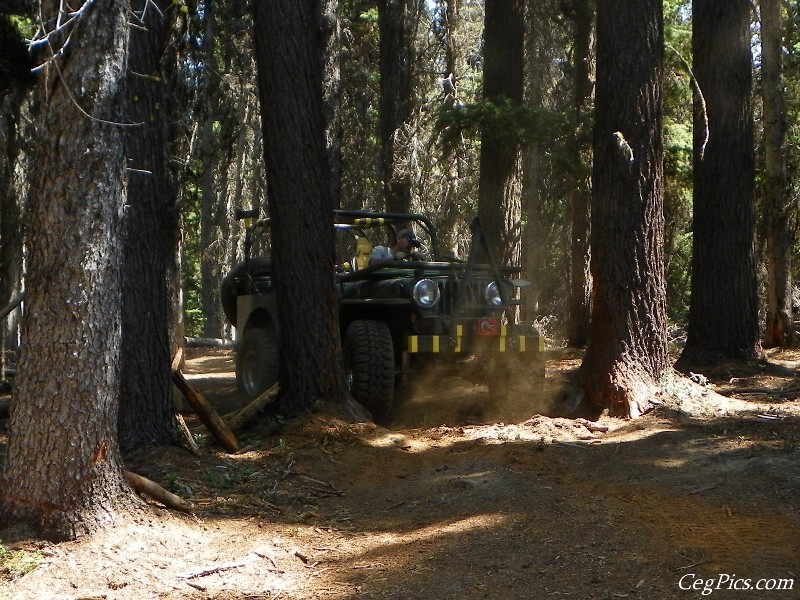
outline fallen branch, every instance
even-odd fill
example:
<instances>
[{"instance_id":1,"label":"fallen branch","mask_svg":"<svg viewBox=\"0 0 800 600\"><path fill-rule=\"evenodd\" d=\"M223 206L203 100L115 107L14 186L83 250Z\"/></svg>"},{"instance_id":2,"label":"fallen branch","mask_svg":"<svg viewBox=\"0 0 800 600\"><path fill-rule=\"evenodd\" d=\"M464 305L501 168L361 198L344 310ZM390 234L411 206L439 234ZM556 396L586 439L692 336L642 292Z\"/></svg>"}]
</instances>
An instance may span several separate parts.
<instances>
[{"instance_id":1,"label":"fallen branch","mask_svg":"<svg viewBox=\"0 0 800 600\"><path fill-rule=\"evenodd\" d=\"M123 472L127 480L136 493L148 496L156 500L168 508L184 512L190 512L194 509L191 504L182 498L170 492L151 480L130 471L124 470Z\"/></svg>"},{"instance_id":2,"label":"fallen branch","mask_svg":"<svg viewBox=\"0 0 800 600\"><path fill-rule=\"evenodd\" d=\"M240 409L225 415L224 419L231 431L235 432L240 430L246 424L255 416L262 411L265 406L272 403L279 392L279 384L275 383L272 387L265 391L248 404Z\"/></svg>"},{"instance_id":3,"label":"fallen branch","mask_svg":"<svg viewBox=\"0 0 800 600\"><path fill-rule=\"evenodd\" d=\"M570 447L574 447L583 449L587 449L589 448L588 444L584 443L558 440L556 443L563 446Z\"/></svg>"},{"instance_id":4,"label":"fallen branch","mask_svg":"<svg viewBox=\"0 0 800 600\"><path fill-rule=\"evenodd\" d=\"M231 430L209 403L201 392L188 384L178 365L182 362L183 349L179 349L172 363L172 379L187 401L193 408L202 422L214 436L229 453L237 453L240 448L238 441Z\"/></svg>"},{"instance_id":5,"label":"fallen branch","mask_svg":"<svg viewBox=\"0 0 800 600\"><path fill-rule=\"evenodd\" d=\"M800 395L800 390L797 386L793 385L782 389L776 389L753 387L743 387L723 389L717 389L718 393L727 396L736 394L747 395L762 395L779 397Z\"/></svg>"},{"instance_id":6,"label":"fallen branch","mask_svg":"<svg viewBox=\"0 0 800 600\"><path fill-rule=\"evenodd\" d=\"M178 413L175 415L177 420L179 424L179 427L185 438L190 448L190 451L195 455L200 455L200 451L198 446L182 415Z\"/></svg>"},{"instance_id":7,"label":"fallen branch","mask_svg":"<svg viewBox=\"0 0 800 600\"><path fill-rule=\"evenodd\" d=\"M600 424L596 422L591 421L581 418L577 418L576 422L582 425L587 429L592 432L608 432L609 428L608 426Z\"/></svg>"},{"instance_id":8,"label":"fallen branch","mask_svg":"<svg viewBox=\"0 0 800 600\"><path fill-rule=\"evenodd\" d=\"M251 553L239 561L232 563L227 563L219 565L207 567L192 571L176 574L177 579L190 579L204 576L227 570L238 568L259 560L261 557L255 553Z\"/></svg>"},{"instance_id":9,"label":"fallen branch","mask_svg":"<svg viewBox=\"0 0 800 600\"><path fill-rule=\"evenodd\" d=\"M0 319L4 318L20 305L25 298L27 292L23 291L15 296L10 302L7 306L0 310Z\"/></svg>"}]
</instances>

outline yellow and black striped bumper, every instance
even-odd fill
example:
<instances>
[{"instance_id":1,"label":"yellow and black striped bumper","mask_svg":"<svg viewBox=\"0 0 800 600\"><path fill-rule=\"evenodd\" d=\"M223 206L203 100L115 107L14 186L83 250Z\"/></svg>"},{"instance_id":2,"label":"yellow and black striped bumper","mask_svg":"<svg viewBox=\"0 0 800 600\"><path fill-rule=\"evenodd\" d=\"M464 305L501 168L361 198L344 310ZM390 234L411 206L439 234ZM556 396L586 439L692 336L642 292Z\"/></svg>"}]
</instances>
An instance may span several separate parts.
<instances>
[{"instance_id":1,"label":"yellow and black striped bumper","mask_svg":"<svg viewBox=\"0 0 800 600\"><path fill-rule=\"evenodd\" d=\"M511 335L501 335L495 336L471 336L468 340L459 335L455 337L440 335L408 335L406 351L411 354L436 353L460 353L470 351L480 347L481 351L498 352L526 352L535 353L544 351L544 338L539 336Z\"/></svg>"}]
</instances>

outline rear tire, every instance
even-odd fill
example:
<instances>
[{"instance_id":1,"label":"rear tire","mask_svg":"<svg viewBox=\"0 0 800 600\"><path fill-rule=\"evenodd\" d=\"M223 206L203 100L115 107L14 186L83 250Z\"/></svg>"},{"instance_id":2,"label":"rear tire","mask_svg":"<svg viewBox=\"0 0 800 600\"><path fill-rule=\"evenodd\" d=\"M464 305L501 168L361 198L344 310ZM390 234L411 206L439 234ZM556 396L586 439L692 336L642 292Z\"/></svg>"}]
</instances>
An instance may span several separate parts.
<instances>
[{"instance_id":1,"label":"rear tire","mask_svg":"<svg viewBox=\"0 0 800 600\"><path fill-rule=\"evenodd\" d=\"M385 422L391 414L394 397L394 384L395 380L393 343L389 328L384 322L371 320L356 320L350 324L345 334L343 348L347 386L353 397L370 411L376 421Z\"/></svg>"},{"instance_id":2,"label":"rear tire","mask_svg":"<svg viewBox=\"0 0 800 600\"><path fill-rule=\"evenodd\" d=\"M278 381L279 371L279 354L278 341L273 328L269 327L256 327L246 331L236 353L236 374L238 390L251 400L256 398Z\"/></svg>"}]
</instances>

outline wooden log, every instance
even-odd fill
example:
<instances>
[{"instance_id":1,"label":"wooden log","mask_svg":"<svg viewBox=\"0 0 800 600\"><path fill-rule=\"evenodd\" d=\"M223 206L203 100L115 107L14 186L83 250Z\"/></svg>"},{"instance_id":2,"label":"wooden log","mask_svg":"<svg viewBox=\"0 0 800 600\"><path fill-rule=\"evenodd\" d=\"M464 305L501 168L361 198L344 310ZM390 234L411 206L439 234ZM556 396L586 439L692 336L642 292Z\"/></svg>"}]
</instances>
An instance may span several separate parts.
<instances>
[{"instance_id":1,"label":"wooden log","mask_svg":"<svg viewBox=\"0 0 800 600\"><path fill-rule=\"evenodd\" d=\"M180 371L173 371L172 380L195 411L201 421L228 452L235 453L240 449L238 441L233 433L199 390L189 385Z\"/></svg>"},{"instance_id":2,"label":"wooden log","mask_svg":"<svg viewBox=\"0 0 800 600\"><path fill-rule=\"evenodd\" d=\"M182 498L168 491L161 486L149 479L135 473L123 469L124 475L131 486L138 494L146 495L156 500L168 508L185 512L190 512L194 509L191 504Z\"/></svg>"},{"instance_id":3,"label":"wooden log","mask_svg":"<svg viewBox=\"0 0 800 600\"><path fill-rule=\"evenodd\" d=\"M197 348L234 348L236 345L236 341L217 338L204 338L184 337L184 344L186 347Z\"/></svg>"},{"instance_id":4,"label":"wooden log","mask_svg":"<svg viewBox=\"0 0 800 600\"><path fill-rule=\"evenodd\" d=\"M280 388L278 382L253 400L248 404L240 409L225 415L224 420L232 431L237 432L262 410L267 405L272 403L279 392Z\"/></svg>"},{"instance_id":5,"label":"wooden log","mask_svg":"<svg viewBox=\"0 0 800 600\"><path fill-rule=\"evenodd\" d=\"M187 401L193 408L201 421L221 444L225 450L232 454L239 451L240 447L235 435L218 414L199 390L189 385L181 371L175 366L181 364L182 356L182 348L176 355L172 364L172 379Z\"/></svg>"}]
</instances>

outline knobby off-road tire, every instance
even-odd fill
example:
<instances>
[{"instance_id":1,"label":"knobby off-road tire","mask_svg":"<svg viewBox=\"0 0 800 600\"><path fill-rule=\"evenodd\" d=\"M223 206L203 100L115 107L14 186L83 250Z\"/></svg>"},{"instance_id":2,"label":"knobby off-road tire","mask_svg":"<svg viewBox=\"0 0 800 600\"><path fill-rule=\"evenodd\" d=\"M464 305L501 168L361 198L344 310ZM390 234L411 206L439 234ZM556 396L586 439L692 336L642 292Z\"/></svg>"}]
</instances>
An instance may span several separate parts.
<instances>
[{"instance_id":1,"label":"knobby off-road tire","mask_svg":"<svg viewBox=\"0 0 800 600\"><path fill-rule=\"evenodd\" d=\"M279 373L279 350L277 337L273 328L267 327L256 327L246 331L236 353L236 378L239 391L252 401L278 381Z\"/></svg>"},{"instance_id":2,"label":"knobby off-road tire","mask_svg":"<svg viewBox=\"0 0 800 600\"><path fill-rule=\"evenodd\" d=\"M368 409L376 421L385 422L390 416L394 399L394 354L391 334L387 325L381 321L365 320L356 320L350 324L345 334L343 348L347 386L354 398Z\"/></svg>"}]
</instances>

